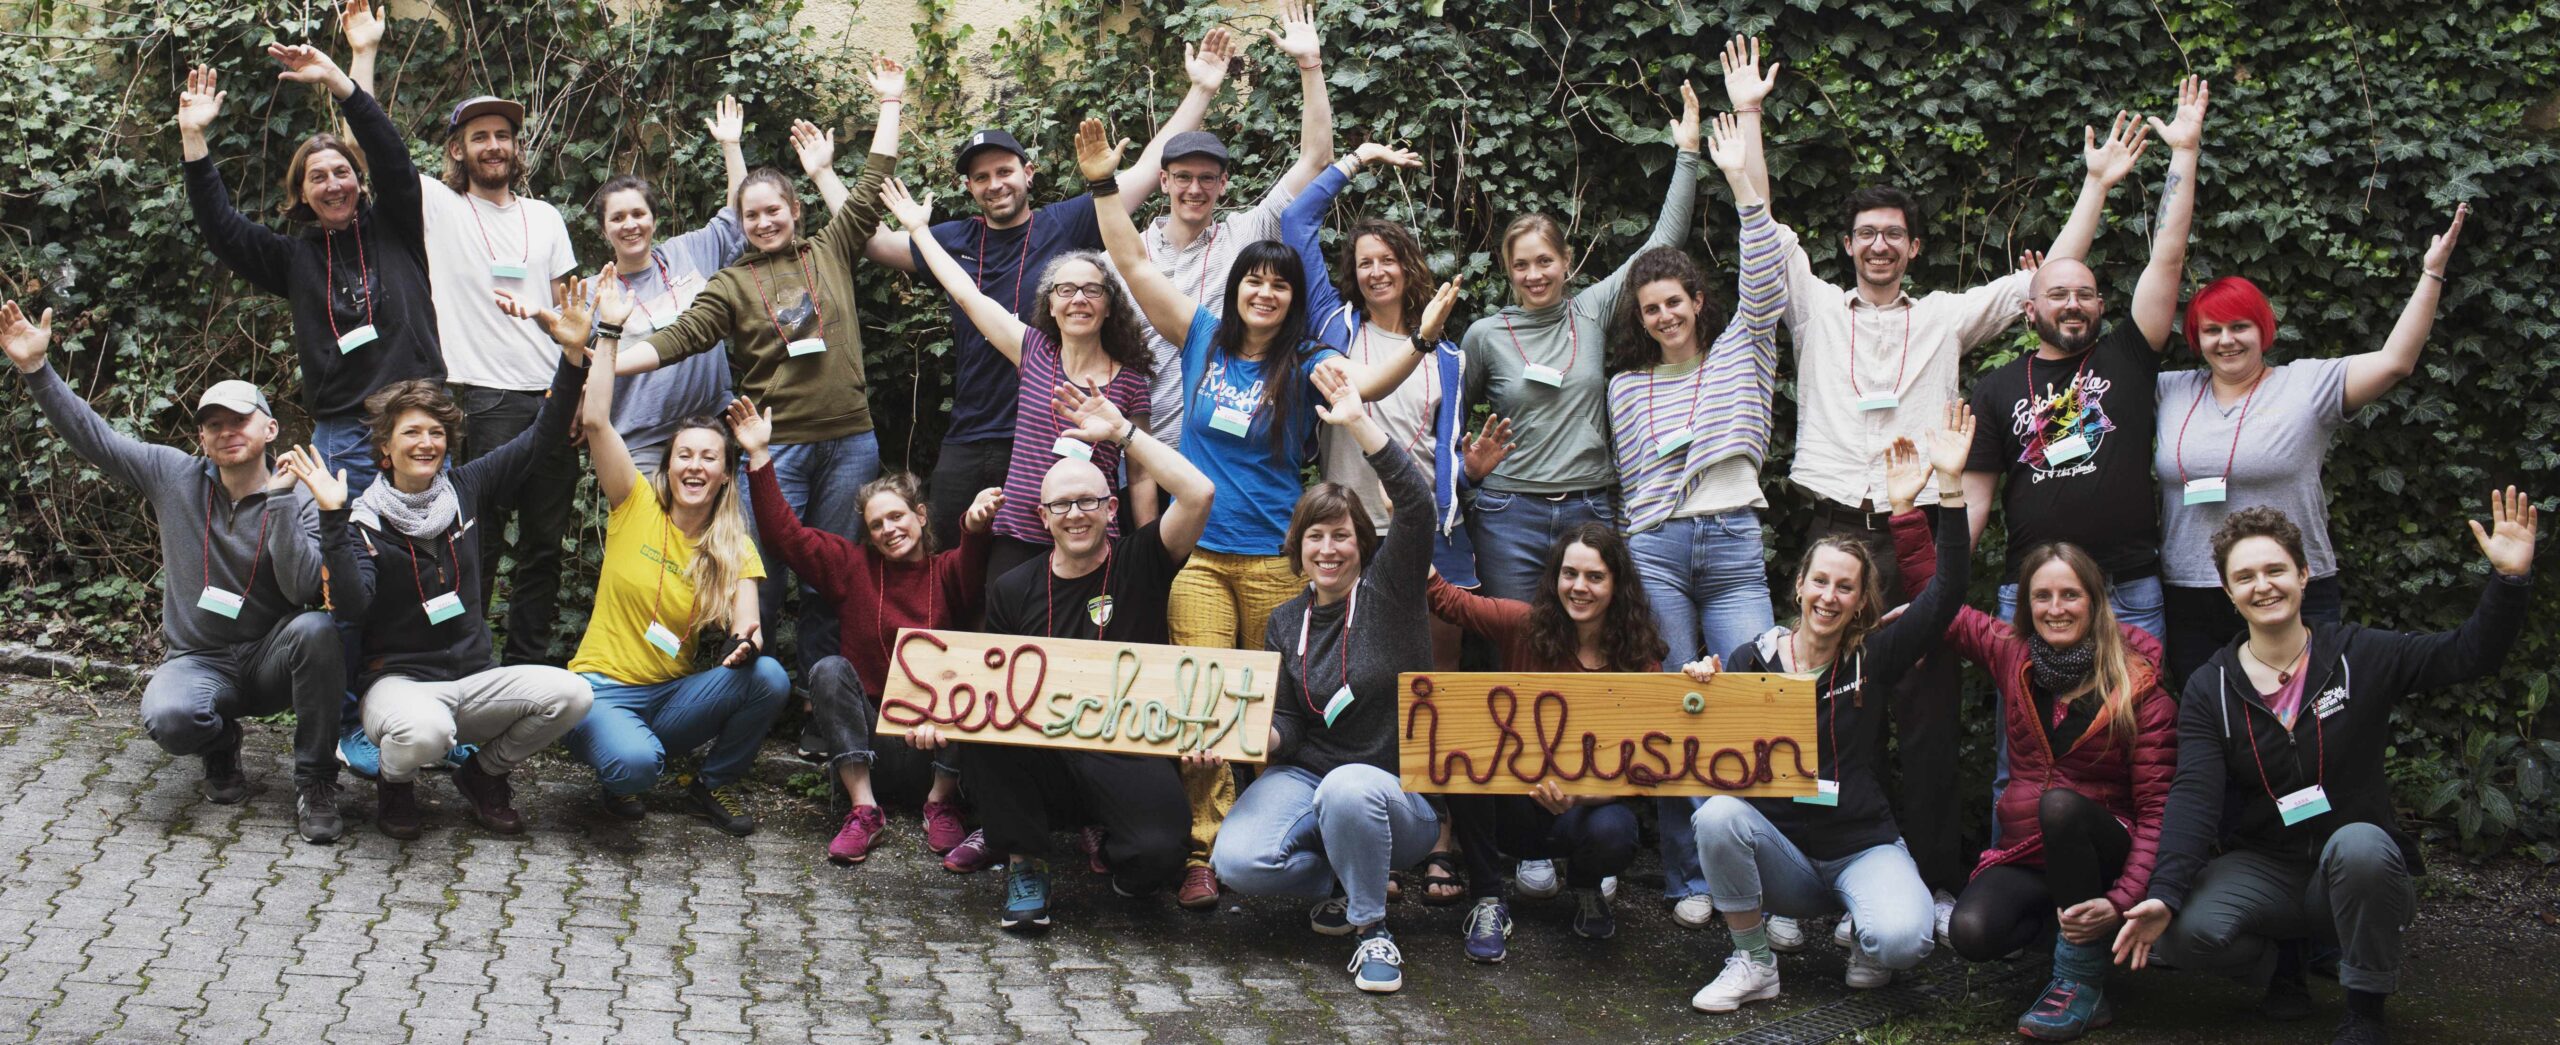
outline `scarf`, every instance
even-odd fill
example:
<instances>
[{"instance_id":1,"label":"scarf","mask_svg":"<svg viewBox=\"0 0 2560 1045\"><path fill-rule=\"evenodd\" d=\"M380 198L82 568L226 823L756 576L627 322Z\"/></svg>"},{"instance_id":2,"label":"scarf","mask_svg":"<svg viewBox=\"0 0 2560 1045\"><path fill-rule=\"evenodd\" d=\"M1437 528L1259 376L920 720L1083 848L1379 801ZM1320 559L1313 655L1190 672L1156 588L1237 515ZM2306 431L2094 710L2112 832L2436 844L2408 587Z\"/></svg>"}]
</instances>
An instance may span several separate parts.
<instances>
[{"instance_id":1,"label":"scarf","mask_svg":"<svg viewBox=\"0 0 2560 1045\"><path fill-rule=\"evenodd\" d=\"M2058 649L2050 645L2038 634L2031 631L2025 639L2031 663L2031 678L2036 685L2057 696L2074 691L2087 682L2095 670L2096 644L2086 640L2069 647Z\"/></svg>"},{"instance_id":2,"label":"scarf","mask_svg":"<svg viewBox=\"0 0 2560 1045\"><path fill-rule=\"evenodd\" d=\"M446 473L439 472L426 490L414 495L400 491L387 475L381 476L354 500L351 517L357 522L378 530L389 529L411 537L431 537L441 533L454 524L459 515L459 501Z\"/></svg>"}]
</instances>

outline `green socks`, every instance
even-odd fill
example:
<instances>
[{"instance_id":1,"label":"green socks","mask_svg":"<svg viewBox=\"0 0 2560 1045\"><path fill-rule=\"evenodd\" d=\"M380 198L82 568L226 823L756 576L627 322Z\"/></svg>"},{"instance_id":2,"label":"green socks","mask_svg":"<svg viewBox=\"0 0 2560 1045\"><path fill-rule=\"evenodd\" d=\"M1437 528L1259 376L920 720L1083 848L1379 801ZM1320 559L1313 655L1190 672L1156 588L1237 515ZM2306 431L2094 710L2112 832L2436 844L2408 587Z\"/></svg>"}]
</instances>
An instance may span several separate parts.
<instances>
[{"instance_id":1,"label":"green socks","mask_svg":"<svg viewBox=\"0 0 2560 1045\"><path fill-rule=\"evenodd\" d=\"M1766 919L1748 930L1736 930L1731 933L1735 948L1749 955L1752 960L1764 966L1775 966L1775 958L1769 944Z\"/></svg>"}]
</instances>

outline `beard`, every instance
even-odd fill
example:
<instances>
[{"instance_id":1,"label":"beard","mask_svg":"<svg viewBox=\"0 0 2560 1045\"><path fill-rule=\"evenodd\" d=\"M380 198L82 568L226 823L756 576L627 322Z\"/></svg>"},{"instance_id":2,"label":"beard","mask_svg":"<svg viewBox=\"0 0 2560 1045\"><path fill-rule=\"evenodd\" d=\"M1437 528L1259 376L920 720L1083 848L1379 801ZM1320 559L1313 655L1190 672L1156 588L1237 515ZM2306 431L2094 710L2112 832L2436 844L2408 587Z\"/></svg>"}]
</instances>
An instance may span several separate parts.
<instances>
[{"instance_id":1,"label":"beard","mask_svg":"<svg viewBox=\"0 0 2560 1045\"><path fill-rule=\"evenodd\" d=\"M464 173L472 188L491 190L511 187L516 183L523 171L521 155L512 155L506 159L502 176L494 180L486 178L481 160L473 158L464 165Z\"/></svg>"},{"instance_id":2,"label":"beard","mask_svg":"<svg viewBox=\"0 0 2560 1045\"><path fill-rule=\"evenodd\" d=\"M2095 317L2080 313L2068 313L2059 317L2048 317L2040 313L2031 317L2031 326L2044 341L2067 354L2078 354L2093 345L2098 335L2099 323ZM2083 322L2081 332L2067 337L2060 329L2060 323L2064 318L2078 319Z\"/></svg>"}]
</instances>

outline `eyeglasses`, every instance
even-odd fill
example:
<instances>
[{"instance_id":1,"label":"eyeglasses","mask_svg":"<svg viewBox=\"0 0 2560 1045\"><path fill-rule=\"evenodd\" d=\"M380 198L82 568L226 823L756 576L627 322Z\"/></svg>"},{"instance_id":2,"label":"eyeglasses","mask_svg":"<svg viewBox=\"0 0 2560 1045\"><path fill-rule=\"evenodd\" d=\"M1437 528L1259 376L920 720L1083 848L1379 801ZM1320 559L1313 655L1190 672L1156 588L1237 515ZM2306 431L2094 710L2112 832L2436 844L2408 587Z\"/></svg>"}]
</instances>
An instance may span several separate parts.
<instances>
[{"instance_id":1,"label":"eyeglasses","mask_svg":"<svg viewBox=\"0 0 2560 1045\"><path fill-rule=\"evenodd\" d=\"M1226 177L1223 173L1201 174L1186 173L1171 173L1164 176L1167 184L1176 190L1187 190L1196 186L1204 188L1213 188L1225 181Z\"/></svg>"},{"instance_id":2,"label":"eyeglasses","mask_svg":"<svg viewBox=\"0 0 2560 1045\"><path fill-rule=\"evenodd\" d=\"M1906 228L1897 226L1884 228L1868 227L1860 227L1853 230L1851 234L1853 242L1867 244L1880 240L1897 245L1907 242L1911 236Z\"/></svg>"},{"instance_id":3,"label":"eyeglasses","mask_svg":"<svg viewBox=\"0 0 2560 1045\"><path fill-rule=\"evenodd\" d=\"M1092 512L1101 509L1107 502L1107 498L1089 497L1043 502L1039 506L1052 516L1064 516L1071 510L1081 512Z\"/></svg>"},{"instance_id":4,"label":"eyeglasses","mask_svg":"<svg viewBox=\"0 0 2560 1045\"><path fill-rule=\"evenodd\" d=\"M2056 288L2045 293L2042 297L2048 304L2065 305L2085 301L2094 305L2102 300L2100 293L2095 288Z\"/></svg>"},{"instance_id":5,"label":"eyeglasses","mask_svg":"<svg viewBox=\"0 0 2560 1045\"><path fill-rule=\"evenodd\" d=\"M1089 299L1098 301L1106 299L1109 287L1101 283L1059 283L1052 286L1050 292L1052 296L1062 300Z\"/></svg>"}]
</instances>

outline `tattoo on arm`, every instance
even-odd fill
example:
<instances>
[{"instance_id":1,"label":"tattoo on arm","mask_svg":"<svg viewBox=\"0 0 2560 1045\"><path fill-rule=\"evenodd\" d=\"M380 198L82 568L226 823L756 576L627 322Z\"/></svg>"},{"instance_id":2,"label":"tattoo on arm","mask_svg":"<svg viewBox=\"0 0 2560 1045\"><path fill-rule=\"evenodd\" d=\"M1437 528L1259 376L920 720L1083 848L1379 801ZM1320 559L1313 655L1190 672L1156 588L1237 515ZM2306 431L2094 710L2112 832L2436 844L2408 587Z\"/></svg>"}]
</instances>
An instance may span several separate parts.
<instances>
[{"instance_id":1,"label":"tattoo on arm","mask_svg":"<svg viewBox=\"0 0 2560 1045\"><path fill-rule=\"evenodd\" d=\"M2180 187L2182 179L2179 174L2172 172L2167 175L2163 189L2157 217L2155 221L2155 230L2165 226L2169 210Z\"/></svg>"}]
</instances>

